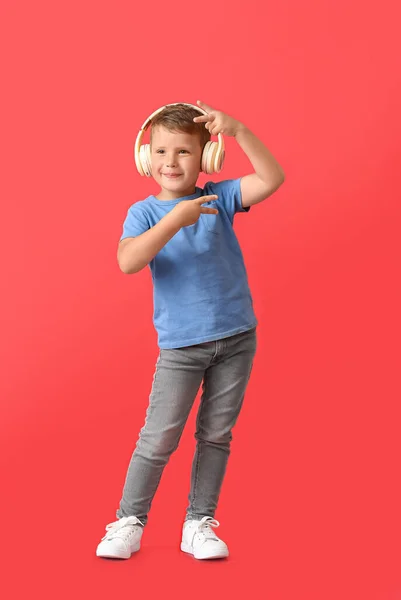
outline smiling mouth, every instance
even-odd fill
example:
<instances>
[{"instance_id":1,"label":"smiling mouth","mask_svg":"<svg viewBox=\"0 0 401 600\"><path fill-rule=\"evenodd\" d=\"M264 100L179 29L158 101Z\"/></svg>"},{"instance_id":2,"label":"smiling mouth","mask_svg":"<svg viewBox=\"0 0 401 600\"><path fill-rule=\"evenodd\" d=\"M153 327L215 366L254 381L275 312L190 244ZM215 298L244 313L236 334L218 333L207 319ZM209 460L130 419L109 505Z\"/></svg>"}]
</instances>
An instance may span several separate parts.
<instances>
[{"instance_id":1,"label":"smiling mouth","mask_svg":"<svg viewBox=\"0 0 401 600\"><path fill-rule=\"evenodd\" d=\"M180 174L162 174L166 177L171 178L173 179L178 177L182 175Z\"/></svg>"}]
</instances>

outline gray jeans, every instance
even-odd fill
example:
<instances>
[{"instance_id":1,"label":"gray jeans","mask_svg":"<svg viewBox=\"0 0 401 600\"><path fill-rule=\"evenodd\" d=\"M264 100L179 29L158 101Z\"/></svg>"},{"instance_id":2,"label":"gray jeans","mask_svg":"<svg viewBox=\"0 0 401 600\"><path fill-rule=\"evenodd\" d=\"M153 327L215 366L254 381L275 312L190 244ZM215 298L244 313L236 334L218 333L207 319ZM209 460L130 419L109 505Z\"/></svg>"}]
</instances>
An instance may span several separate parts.
<instances>
[{"instance_id":1,"label":"gray jeans","mask_svg":"<svg viewBox=\"0 0 401 600\"><path fill-rule=\"evenodd\" d=\"M176 349L161 349L158 357L144 426L141 431L129 465L119 509L116 514L118 518L134 515L146 525L152 501L165 467L172 453L177 449L182 433L200 386L203 380L201 401L197 416L195 437L196 448L192 466L189 500L185 519L200 519L204 516L214 517L230 451L232 429L238 418L251 372L256 348L256 328L250 330L219 340Z\"/></svg>"}]
</instances>

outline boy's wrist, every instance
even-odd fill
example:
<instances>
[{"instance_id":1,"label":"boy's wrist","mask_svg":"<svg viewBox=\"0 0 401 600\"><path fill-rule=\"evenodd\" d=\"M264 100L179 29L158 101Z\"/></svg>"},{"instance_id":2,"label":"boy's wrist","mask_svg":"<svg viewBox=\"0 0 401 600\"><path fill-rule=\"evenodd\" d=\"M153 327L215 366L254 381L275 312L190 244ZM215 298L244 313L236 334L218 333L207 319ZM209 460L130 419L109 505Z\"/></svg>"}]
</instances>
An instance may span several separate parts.
<instances>
[{"instance_id":1,"label":"boy's wrist","mask_svg":"<svg viewBox=\"0 0 401 600\"><path fill-rule=\"evenodd\" d=\"M175 234L176 233L181 229L182 225L179 223L177 218L173 211L171 211L164 217L163 217L162 221L166 221L165 222L170 231Z\"/></svg>"},{"instance_id":2,"label":"boy's wrist","mask_svg":"<svg viewBox=\"0 0 401 600\"><path fill-rule=\"evenodd\" d=\"M247 129L246 125L240 122L239 121L234 135L235 139L238 135L240 135L246 131Z\"/></svg>"}]
</instances>

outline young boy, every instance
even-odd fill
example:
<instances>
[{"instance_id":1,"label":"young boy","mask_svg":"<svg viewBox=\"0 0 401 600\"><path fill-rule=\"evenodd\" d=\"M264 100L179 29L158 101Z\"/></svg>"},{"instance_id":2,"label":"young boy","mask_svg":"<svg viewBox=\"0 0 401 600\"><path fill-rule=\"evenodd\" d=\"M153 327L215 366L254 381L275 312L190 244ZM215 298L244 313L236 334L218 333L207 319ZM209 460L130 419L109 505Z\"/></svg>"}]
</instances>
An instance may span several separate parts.
<instances>
[{"instance_id":1,"label":"young boy","mask_svg":"<svg viewBox=\"0 0 401 600\"><path fill-rule=\"evenodd\" d=\"M203 391L196 423L196 449L193 461L188 505L182 532L181 550L199 559L222 558L229 555L227 546L213 531L219 524L214 517L230 451L231 432L241 409L256 350L256 319L241 250L233 229L234 214L246 211L272 194L284 181L283 170L262 142L242 123L198 100L198 105L206 115L191 105L182 104L168 105L152 119L150 150L152 176L160 187L160 192L134 204L128 210L118 250L118 263L124 274L136 273L149 264L154 284L154 323L158 336L159 353L146 418L129 465L120 506L116 514L118 520L106 526L106 534L97 547L97 557L129 558L139 548L151 503L168 460L178 446L181 435L201 383ZM205 183L204 190L196 186L201 167L203 150L211 135L223 134L234 137L253 165L255 172L239 179Z\"/></svg>"}]
</instances>

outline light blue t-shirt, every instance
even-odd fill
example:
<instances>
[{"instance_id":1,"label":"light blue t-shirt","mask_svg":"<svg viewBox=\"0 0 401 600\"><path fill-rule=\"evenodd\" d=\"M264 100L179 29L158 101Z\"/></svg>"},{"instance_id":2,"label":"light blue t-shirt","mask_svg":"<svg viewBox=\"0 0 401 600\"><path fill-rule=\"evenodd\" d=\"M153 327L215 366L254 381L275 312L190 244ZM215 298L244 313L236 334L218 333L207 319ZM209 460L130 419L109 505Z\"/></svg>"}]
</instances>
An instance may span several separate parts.
<instances>
[{"instance_id":1,"label":"light blue t-shirt","mask_svg":"<svg viewBox=\"0 0 401 600\"><path fill-rule=\"evenodd\" d=\"M233 220L236 212L249 212L249 207L244 209L241 202L240 178L216 182L206 182L204 189L197 187L194 194L170 201L160 200L152 195L130 207L123 225L123 233L120 239L138 236L155 225L180 202L206 195L217 194L218 199L206 205L218 209L219 214L202 214L195 224L181 228L158 253L149 264L152 275L154 290L154 307L153 322L158 335L159 348L178 348L220 339L254 328L257 324L241 248L233 229Z\"/></svg>"}]
</instances>

